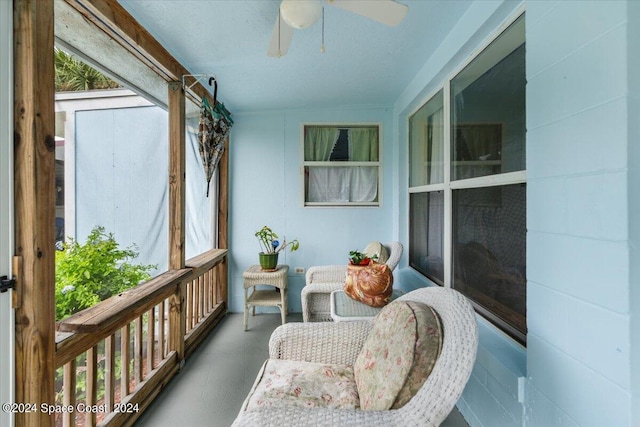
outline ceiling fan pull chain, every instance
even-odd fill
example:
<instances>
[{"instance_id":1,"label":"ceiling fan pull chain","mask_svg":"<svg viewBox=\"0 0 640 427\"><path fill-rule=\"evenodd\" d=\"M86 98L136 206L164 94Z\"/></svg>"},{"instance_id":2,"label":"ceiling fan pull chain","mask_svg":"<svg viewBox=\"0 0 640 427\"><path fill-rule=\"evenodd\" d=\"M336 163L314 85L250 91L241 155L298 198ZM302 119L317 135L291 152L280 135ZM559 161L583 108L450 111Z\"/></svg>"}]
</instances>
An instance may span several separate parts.
<instances>
[{"instance_id":1,"label":"ceiling fan pull chain","mask_svg":"<svg viewBox=\"0 0 640 427\"><path fill-rule=\"evenodd\" d=\"M325 30L325 20L324 7L322 7L322 36L321 47L320 49L321 53L325 53L326 49L325 48L324 40Z\"/></svg>"}]
</instances>

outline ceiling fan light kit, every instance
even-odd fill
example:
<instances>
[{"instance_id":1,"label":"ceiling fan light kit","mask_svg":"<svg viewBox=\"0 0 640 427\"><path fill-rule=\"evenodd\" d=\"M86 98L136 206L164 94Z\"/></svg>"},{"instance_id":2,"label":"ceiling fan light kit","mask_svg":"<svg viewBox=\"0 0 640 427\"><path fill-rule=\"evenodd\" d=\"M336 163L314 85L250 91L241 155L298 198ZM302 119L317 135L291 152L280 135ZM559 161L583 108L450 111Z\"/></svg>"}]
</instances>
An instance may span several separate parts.
<instances>
[{"instance_id":1,"label":"ceiling fan light kit","mask_svg":"<svg viewBox=\"0 0 640 427\"><path fill-rule=\"evenodd\" d=\"M322 13L322 5L320 0L283 0L280 7L280 13L284 21L290 26L296 29L302 29L310 27L313 24L319 19Z\"/></svg>"},{"instance_id":2,"label":"ceiling fan light kit","mask_svg":"<svg viewBox=\"0 0 640 427\"><path fill-rule=\"evenodd\" d=\"M295 29L302 29L310 27L323 15L323 5L321 0L282 0L273 30L267 54L272 57L283 57L287 52ZM327 4L356 14L389 26L397 26L404 18L408 10L408 6L393 0L326 0ZM323 21L321 53L325 51L324 44L324 23Z\"/></svg>"}]
</instances>

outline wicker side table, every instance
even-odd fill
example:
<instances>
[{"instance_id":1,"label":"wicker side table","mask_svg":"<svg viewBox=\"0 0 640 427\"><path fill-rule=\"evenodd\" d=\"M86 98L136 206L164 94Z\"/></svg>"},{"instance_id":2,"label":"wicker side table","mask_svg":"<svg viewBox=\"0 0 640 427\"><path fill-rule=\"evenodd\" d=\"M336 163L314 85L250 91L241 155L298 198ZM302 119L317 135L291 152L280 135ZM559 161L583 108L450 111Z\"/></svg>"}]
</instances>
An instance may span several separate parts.
<instances>
[{"instance_id":1,"label":"wicker side table","mask_svg":"<svg viewBox=\"0 0 640 427\"><path fill-rule=\"evenodd\" d=\"M281 312L282 324L286 324L287 304L287 291L288 265L278 265L275 271L263 271L259 265L253 265L243 272L244 286L244 320L243 324L245 332L247 329L249 308L252 308L252 315L255 315L255 306L274 306L279 308ZM254 287L259 285L271 285L280 290L256 290ZM253 288L251 293L249 295L249 288Z\"/></svg>"}]
</instances>

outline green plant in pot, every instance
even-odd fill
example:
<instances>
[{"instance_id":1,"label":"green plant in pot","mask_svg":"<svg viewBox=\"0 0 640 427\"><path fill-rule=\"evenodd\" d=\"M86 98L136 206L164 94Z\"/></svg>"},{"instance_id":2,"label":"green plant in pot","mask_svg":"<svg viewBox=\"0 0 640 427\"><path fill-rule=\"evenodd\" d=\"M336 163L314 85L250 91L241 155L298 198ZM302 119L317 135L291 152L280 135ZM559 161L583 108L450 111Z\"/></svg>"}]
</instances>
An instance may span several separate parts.
<instances>
[{"instance_id":1,"label":"green plant in pot","mask_svg":"<svg viewBox=\"0 0 640 427\"><path fill-rule=\"evenodd\" d=\"M278 235L273 230L267 226L264 226L254 234L258 239L261 249L259 256L261 268L264 270L272 270L276 269L278 261L278 256L281 251L288 247L292 253L299 248L299 241L296 239L288 242L285 237L281 245L278 239Z\"/></svg>"},{"instance_id":2,"label":"green plant in pot","mask_svg":"<svg viewBox=\"0 0 640 427\"><path fill-rule=\"evenodd\" d=\"M377 255L370 256L364 253L357 250L353 250L349 252L349 264L354 265L365 266L370 264L371 260L377 260Z\"/></svg>"}]
</instances>

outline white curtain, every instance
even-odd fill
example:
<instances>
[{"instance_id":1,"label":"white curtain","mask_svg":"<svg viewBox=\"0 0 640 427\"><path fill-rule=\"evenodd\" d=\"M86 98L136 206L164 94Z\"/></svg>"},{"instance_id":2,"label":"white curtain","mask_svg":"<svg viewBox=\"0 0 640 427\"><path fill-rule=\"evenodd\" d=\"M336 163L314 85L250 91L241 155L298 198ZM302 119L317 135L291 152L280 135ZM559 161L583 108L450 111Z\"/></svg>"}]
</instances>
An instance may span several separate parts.
<instances>
[{"instance_id":1,"label":"white curtain","mask_svg":"<svg viewBox=\"0 0 640 427\"><path fill-rule=\"evenodd\" d=\"M371 202L376 200L378 184L378 166L367 167L350 166L320 167L308 167L309 181L307 201L312 202L344 203L349 202ZM356 128L348 130L349 161L378 161L378 128ZM335 128L308 128L305 133L305 160L315 160L328 161L338 139L340 131Z\"/></svg>"},{"instance_id":2,"label":"white curtain","mask_svg":"<svg viewBox=\"0 0 640 427\"><path fill-rule=\"evenodd\" d=\"M377 194L377 176L378 172L377 167L313 167L309 169L309 185L308 202L370 202L376 200Z\"/></svg>"}]
</instances>

